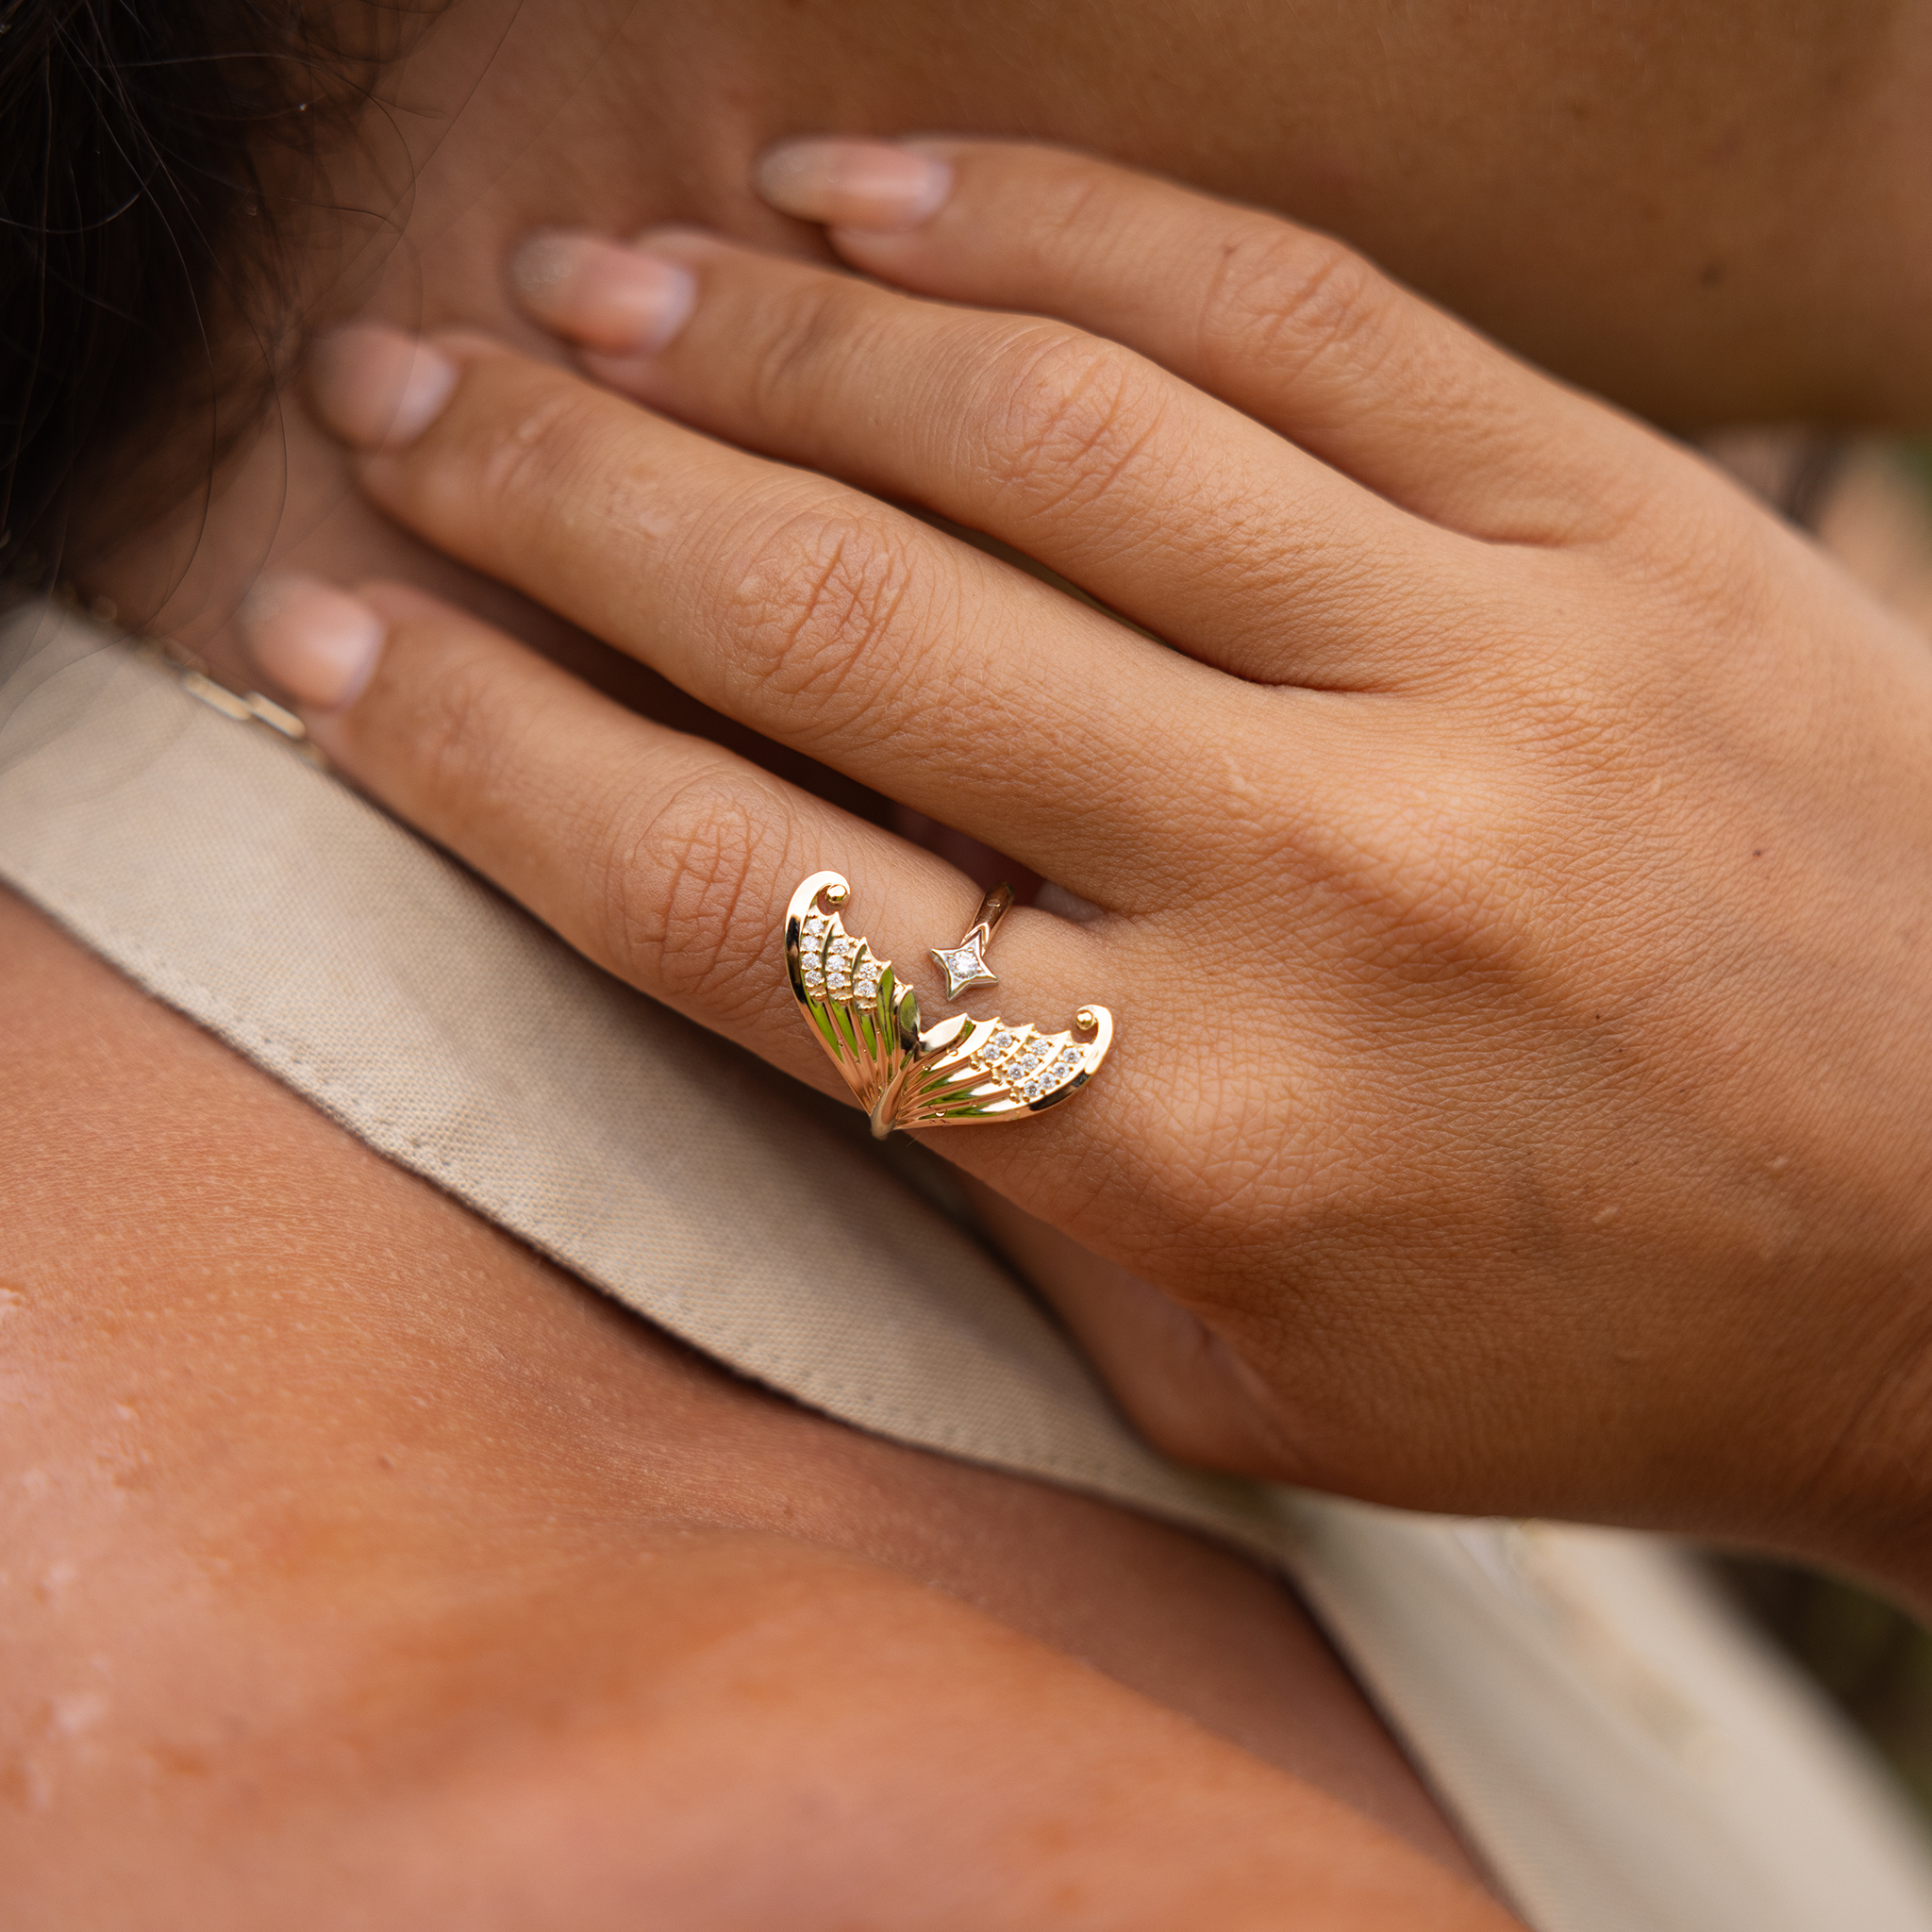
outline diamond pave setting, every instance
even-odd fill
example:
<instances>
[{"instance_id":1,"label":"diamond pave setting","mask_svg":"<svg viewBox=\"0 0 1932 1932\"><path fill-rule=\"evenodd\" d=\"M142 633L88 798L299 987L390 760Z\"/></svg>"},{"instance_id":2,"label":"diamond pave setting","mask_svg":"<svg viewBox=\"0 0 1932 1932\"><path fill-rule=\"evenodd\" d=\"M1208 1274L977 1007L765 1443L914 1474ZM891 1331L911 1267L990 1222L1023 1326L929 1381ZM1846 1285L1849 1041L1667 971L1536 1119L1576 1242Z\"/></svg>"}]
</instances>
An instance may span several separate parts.
<instances>
[{"instance_id":1,"label":"diamond pave setting","mask_svg":"<svg viewBox=\"0 0 1932 1932\"><path fill-rule=\"evenodd\" d=\"M1038 1102L1066 1087L1085 1070L1087 1054L1066 1035L1040 1036L1029 1026L1018 1030L998 1024L970 1050L969 1062L975 1076L999 1083L1024 1103Z\"/></svg>"},{"instance_id":2,"label":"diamond pave setting","mask_svg":"<svg viewBox=\"0 0 1932 1932\"><path fill-rule=\"evenodd\" d=\"M1112 1042L1112 1017L1106 1008L1090 1004L1076 1011L1072 1031L1046 1032L1036 1024L958 1015L922 1025L916 991L898 982L889 961L874 955L867 939L847 929L841 914L851 891L842 874L821 872L801 882L786 910L791 985L815 1038L838 1066L880 1139L894 1130L1018 1121L1067 1099L1092 1079ZM982 904L981 916L956 947L932 950L954 988L997 981L984 963L992 930L1011 901L1008 889L996 888Z\"/></svg>"},{"instance_id":3,"label":"diamond pave setting","mask_svg":"<svg viewBox=\"0 0 1932 1932\"><path fill-rule=\"evenodd\" d=\"M814 908L801 921L799 936L800 972L805 991L811 997L843 1004L875 1004L880 996L882 976L888 963L875 958L865 941L846 934L836 915L829 917Z\"/></svg>"}]
</instances>

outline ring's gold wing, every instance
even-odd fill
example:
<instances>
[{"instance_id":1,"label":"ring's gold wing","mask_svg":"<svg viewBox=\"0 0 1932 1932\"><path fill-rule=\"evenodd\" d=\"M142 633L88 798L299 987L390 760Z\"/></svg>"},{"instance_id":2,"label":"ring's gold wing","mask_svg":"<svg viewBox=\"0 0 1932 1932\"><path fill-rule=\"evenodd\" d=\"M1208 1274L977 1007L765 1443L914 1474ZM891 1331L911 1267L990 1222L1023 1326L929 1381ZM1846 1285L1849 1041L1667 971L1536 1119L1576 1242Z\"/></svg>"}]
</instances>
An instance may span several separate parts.
<instances>
[{"instance_id":1,"label":"ring's gold wing","mask_svg":"<svg viewBox=\"0 0 1932 1932\"><path fill-rule=\"evenodd\" d=\"M865 939L848 934L836 908L849 897L849 883L835 872L821 872L801 883L788 907L784 941L791 988L808 1022L870 1115L874 1134L882 1139L894 1128L986 1124L1035 1114L1078 1091L1098 1069L1111 1045L1112 1019L1106 1008L1089 1005L1078 1017L1079 1031L1094 1035L1083 1044L1071 1031L1044 1034L1034 1026L955 1016L923 1031L916 991L897 983L890 961L876 958Z\"/></svg>"}]
</instances>

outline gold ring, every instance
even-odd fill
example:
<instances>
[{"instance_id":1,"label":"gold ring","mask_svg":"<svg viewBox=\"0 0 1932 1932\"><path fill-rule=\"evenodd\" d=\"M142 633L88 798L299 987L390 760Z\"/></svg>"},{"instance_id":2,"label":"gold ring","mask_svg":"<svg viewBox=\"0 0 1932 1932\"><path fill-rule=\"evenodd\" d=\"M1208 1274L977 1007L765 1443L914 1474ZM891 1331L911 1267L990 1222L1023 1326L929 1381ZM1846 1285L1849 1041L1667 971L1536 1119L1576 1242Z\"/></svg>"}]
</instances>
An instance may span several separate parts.
<instances>
[{"instance_id":1,"label":"gold ring","mask_svg":"<svg viewBox=\"0 0 1932 1932\"><path fill-rule=\"evenodd\" d=\"M1091 1080L1110 1048L1114 1022L1108 1008L1090 1002L1076 1013L1073 1030L1043 1034L1037 1026L957 1015L923 1029L916 990L897 982L890 961L876 956L866 939L847 933L840 910L851 894L843 875L826 870L801 882L788 906L783 941L790 985L808 1024L869 1116L874 1136L883 1139L894 1128L982 1124L1027 1117L1063 1102ZM970 985L998 983L984 962L983 951L1013 900L1009 886L990 891L958 947L932 953L947 974L949 998Z\"/></svg>"}]
</instances>

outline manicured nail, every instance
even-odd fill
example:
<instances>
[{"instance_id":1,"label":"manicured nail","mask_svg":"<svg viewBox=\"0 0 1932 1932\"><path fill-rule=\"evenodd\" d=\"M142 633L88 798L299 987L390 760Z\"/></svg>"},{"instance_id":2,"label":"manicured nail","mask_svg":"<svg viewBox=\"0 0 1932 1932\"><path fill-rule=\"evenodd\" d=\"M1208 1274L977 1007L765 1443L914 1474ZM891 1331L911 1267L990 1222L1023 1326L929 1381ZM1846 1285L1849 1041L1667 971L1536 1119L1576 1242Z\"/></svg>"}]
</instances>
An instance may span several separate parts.
<instances>
[{"instance_id":1,"label":"manicured nail","mask_svg":"<svg viewBox=\"0 0 1932 1932\"><path fill-rule=\"evenodd\" d=\"M898 144L864 140L810 138L784 142L767 151L754 166L754 186L765 200L782 211L828 225L898 234L919 227L945 203L953 185L953 170L946 162Z\"/></svg>"},{"instance_id":2,"label":"manicured nail","mask_svg":"<svg viewBox=\"0 0 1932 1932\"><path fill-rule=\"evenodd\" d=\"M592 350L614 355L648 355L661 350L675 338L691 313L698 291L695 277L688 267L637 247L625 246L599 236L558 230L541 230L519 245L509 262L509 283L533 318L553 331Z\"/></svg>"},{"instance_id":3,"label":"manicured nail","mask_svg":"<svg viewBox=\"0 0 1932 1932\"><path fill-rule=\"evenodd\" d=\"M360 324L341 327L320 338L309 351L308 375L315 408L325 427L353 447L365 450L394 450L408 446L425 430L445 406L458 380L457 364L419 339L387 325Z\"/></svg>"},{"instance_id":4,"label":"manicured nail","mask_svg":"<svg viewBox=\"0 0 1932 1932\"><path fill-rule=\"evenodd\" d=\"M258 666L272 680L305 705L326 710L344 708L361 693L377 665L387 628L375 612L360 600L302 575L281 574L259 578L239 612L243 637Z\"/></svg>"}]
</instances>

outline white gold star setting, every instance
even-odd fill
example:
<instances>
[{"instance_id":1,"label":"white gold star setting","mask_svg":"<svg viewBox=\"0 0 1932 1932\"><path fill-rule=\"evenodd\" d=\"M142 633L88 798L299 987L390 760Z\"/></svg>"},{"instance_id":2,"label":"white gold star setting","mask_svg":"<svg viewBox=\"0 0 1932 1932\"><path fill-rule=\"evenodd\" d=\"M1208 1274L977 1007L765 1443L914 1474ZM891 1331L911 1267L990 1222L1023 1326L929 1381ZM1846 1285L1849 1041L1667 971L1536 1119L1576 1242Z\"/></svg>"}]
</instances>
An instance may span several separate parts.
<instances>
[{"instance_id":1,"label":"white gold star setting","mask_svg":"<svg viewBox=\"0 0 1932 1932\"><path fill-rule=\"evenodd\" d=\"M975 926L957 947L950 949L931 949L931 956L947 974L947 999L954 999L968 986L998 984L997 975L989 969L983 957L983 947L990 936L983 927Z\"/></svg>"}]
</instances>

